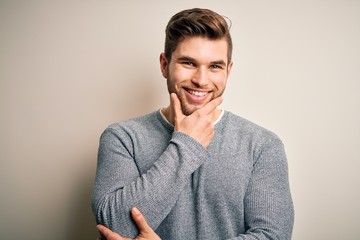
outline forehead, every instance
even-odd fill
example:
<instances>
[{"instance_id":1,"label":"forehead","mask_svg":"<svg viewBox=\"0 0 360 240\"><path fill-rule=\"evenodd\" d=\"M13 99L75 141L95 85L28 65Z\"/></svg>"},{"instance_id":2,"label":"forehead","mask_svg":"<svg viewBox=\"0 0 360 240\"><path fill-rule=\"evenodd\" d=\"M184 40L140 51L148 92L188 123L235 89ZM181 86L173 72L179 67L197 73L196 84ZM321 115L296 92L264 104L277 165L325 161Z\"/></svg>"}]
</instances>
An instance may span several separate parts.
<instances>
[{"instance_id":1,"label":"forehead","mask_svg":"<svg viewBox=\"0 0 360 240\"><path fill-rule=\"evenodd\" d=\"M225 38L215 40L202 37L188 37L181 41L173 53L172 58L184 57L184 56L192 58L199 61L217 61L222 60L225 62L227 62L228 47Z\"/></svg>"}]
</instances>

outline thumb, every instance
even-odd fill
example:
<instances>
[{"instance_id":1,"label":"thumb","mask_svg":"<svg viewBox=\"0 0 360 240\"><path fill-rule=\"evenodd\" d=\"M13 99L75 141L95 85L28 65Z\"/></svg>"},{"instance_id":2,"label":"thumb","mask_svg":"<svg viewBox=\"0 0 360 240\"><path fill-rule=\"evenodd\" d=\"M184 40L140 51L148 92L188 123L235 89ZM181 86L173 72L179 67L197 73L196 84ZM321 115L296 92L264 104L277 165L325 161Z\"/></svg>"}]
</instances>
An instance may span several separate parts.
<instances>
[{"instance_id":1,"label":"thumb","mask_svg":"<svg viewBox=\"0 0 360 240\"><path fill-rule=\"evenodd\" d=\"M174 115L174 117L175 127L177 124L177 122L181 121L185 116L183 114L182 110L181 103L178 97L175 93L171 93L170 96L171 107L173 111Z\"/></svg>"},{"instance_id":2,"label":"thumb","mask_svg":"<svg viewBox=\"0 0 360 240\"><path fill-rule=\"evenodd\" d=\"M152 231L151 227L148 225L144 217L140 211L135 207L131 209L131 213L132 217L136 224L140 232L147 233L151 231Z\"/></svg>"}]
</instances>

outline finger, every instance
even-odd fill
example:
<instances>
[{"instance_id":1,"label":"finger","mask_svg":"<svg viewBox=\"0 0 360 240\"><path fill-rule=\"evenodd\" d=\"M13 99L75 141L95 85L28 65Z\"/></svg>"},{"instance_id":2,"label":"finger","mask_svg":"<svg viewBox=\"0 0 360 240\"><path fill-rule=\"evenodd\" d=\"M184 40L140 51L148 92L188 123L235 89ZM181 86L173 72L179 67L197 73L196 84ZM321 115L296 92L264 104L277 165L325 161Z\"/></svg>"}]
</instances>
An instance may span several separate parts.
<instances>
[{"instance_id":1,"label":"finger","mask_svg":"<svg viewBox=\"0 0 360 240\"><path fill-rule=\"evenodd\" d=\"M206 104L201 108L197 110L199 113L207 115L211 113L221 104L223 100L221 96L219 97L218 97L212 100Z\"/></svg>"},{"instance_id":2,"label":"finger","mask_svg":"<svg viewBox=\"0 0 360 240\"><path fill-rule=\"evenodd\" d=\"M175 121L178 119L182 119L184 116L182 112L181 102L180 101L178 97L175 93L171 93L170 97L171 105L174 111L175 117L174 115L175 119Z\"/></svg>"},{"instance_id":3,"label":"finger","mask_svg":"<svg viewBox=\"0 0 360 240\"><path fill-rule=\"evenodd\" d=\"M140 232L146 232L153 231L147 223L144 217L140 211L136 208L132 208L131 213L134 220L139 229Z\"/></svg>"},{"instance_id":4,"label":"finger","mask_svg":"<svg viewBox=\"0 0 360 240\"><path fill-rule=\"evenodd\" d=\"M104 235L107 240L121 240L125 239L123 238L119 235L113 232L109 229L104 226L99 224L98 226L97 224L97 228L99 232L103 235Z\"/></svg>"}]
</instances>

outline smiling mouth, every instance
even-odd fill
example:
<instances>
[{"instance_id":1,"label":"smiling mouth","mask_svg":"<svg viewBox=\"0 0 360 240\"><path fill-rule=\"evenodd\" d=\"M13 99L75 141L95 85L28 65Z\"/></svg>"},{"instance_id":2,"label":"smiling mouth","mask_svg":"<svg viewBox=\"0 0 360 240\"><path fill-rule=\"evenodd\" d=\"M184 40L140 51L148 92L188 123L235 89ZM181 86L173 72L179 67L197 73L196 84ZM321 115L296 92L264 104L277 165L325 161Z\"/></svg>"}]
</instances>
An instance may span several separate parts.
<instances>
[{"instance_id":1,"label":"smiling mouth","mask_svg":"<svg viewBox=\"0 0 360 240\"><path fill-rule=\"evenodd\" d=\"M191 90L187 89L187 92L194 96L198 97L202 97L209 93L210 92L205 91L207 92L203 91L199 91Z\"/></svg>"}]
</instances>

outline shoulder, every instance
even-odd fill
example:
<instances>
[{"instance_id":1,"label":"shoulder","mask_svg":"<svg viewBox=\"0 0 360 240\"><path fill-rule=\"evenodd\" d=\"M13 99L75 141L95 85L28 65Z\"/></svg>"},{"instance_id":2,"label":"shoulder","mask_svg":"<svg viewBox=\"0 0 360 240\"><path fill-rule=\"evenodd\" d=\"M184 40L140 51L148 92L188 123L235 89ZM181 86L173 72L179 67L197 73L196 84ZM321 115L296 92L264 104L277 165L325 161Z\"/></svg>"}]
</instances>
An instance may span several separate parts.
<instances>
[{"instance_id":1,"label":"shoulder","mask_svg":"<svg viewBox=\"0 0 360 240\"><path fill-rule=\"evenodd\" d=\"M153 128L155 128L155 125L160 124L159 120L158 119L158 113L159 112L155 111L146 115L145 115L130 119L115 122L111 124L103 131L102 136L107 135L111 135L117 137L122 137L129 136L129 137L149 131Z\"/></svg>"},{"instance_id":2,"label":"shoulder","mask_svg":"<svg viewBox=\"0 0 360 240\"><path fill-rule=\"evenodd\" d=\"M241 117L230 112L227 112L226 117L224 120L224 128L223 133L226 141L229 145L233 144L235 149L246 149L246 152L251 153L254 165L259 159L272 159L273 161L286 162L286 160L283 143L279 136L272 131L265 128L255 123Z\"/></svg>"},{"instance_id":3,"label":"shoulder","mask_svg":"<svg viewBox=\"0 0 360 240\"><path fill-rule=\"evenodd\" d=\"M157 111L144 115L133 118L116 122L109 125L106 129L118 130L125 129L137 129L149 126L152 124L159 121L158 120L157 115L158 115Z\"/></svg>"},{"instance_id":4,"label":"shoulder","mask_svg":"<svg viewBox=\"0 0 360 240\"><path fill-rule=\"evenodd\" d=\"M224 120L223 118L222 126L227 132L231 132L234 134L239 134L243 136L243 137L246 136L254 141L264 143L274 141L281 141L281 140L278 135L274 133L274 132L259 125L249 120L235 114L229 111L226 111L224 115Z\"/></svg>"}]
</instances>

